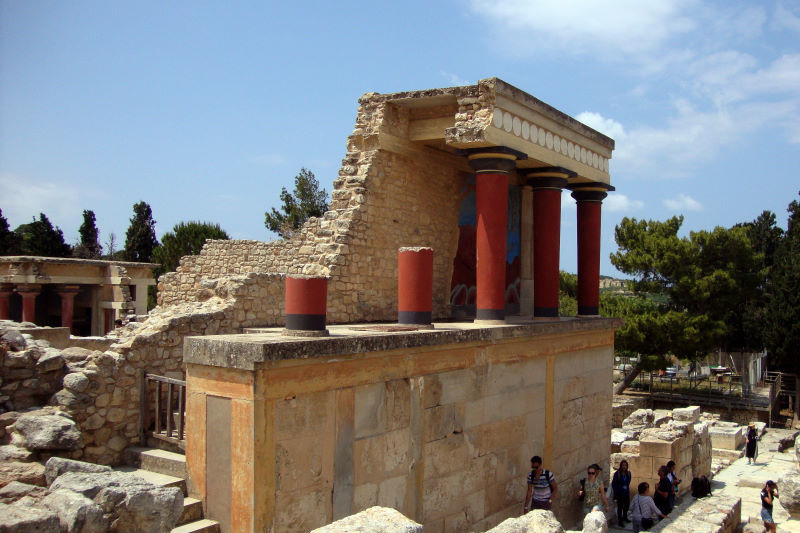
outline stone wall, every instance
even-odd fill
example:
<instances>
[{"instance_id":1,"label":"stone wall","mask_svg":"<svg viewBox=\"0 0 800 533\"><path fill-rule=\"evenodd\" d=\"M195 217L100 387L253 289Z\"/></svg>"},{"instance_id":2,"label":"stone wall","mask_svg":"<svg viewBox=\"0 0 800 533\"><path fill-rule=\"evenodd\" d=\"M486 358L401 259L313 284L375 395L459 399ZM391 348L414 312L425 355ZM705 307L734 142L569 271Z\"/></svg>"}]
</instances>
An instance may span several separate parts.
<instances>
[{"instance_id":1,"label":"stone wall","mask_svg":"<svg viewBox=\"0 0 800 533\"><path fill-rule=\"evenodd\" d=\"M604 319L584 320L489 328L459 325L409 333L377 333L330 325L331 337L306 340L281 337L278 330L258 334L187 339L184 351L187 364L187 468L193 484L192 493L206 501L210 516L236 529L307 531L376 504L395 508L424 525L426 532L486 530L521 512L531 456L540 454L556 477L561 492L553 507L557 516L570 523L581 516L576 488L588 465L595 462L609 468L609 450L613 325Z\"/></svg>"},{"instance_id":2,"label":"stone wall","mask_svg":"<svg viewBox=\"0 0 800 533\"><path fill-rule=\"evenodd\" d=\"M9 350L7 342L0 350L0 398L6 411L50 403L60 407L74 418L83 434L85 447L69 456L103 464L116 464L121 461L123 449L139 441L141 374L146 373L183 376L183 339L191 335L207 335L239 332L244 328L282 320L283 308L282 279L280 275L251 274L227 277L220 280L202 280L200 301L156 308L143 322L132 322L113 331L107 339L111 346L105 351L87 349L75 346L59 350L26 334L18 348ZM16 331L17 323L5 322L8 331ZM7 331L0 327L0 337Z\"/></svg>"},{"instance_id":3,"label":"stone wall","mask_svg":"<svg viewBox=\"0 0 800 533\"><path fill-rule=\"evenodd\" d=\"M292 239L271 242L247 241L208 241L199 256L184 257L176 271L159 278L159 305L165 306L194 301L203 293L202 280L251 273L298 273L330 276L327 319L329 323L387 320L395 320L397 312L397 249L407 246L426 246L434 248L433 316L438 319L450 316L449 299L453 265L458 243L458 214L462 187L472 172L464 158L408 141L409 118L419 118L419 112L389 102L387 95L367 94L360 99L355 129L347 141L347 151L332 191L330 210L320 218L311 218ZM472 94L475 86L460 88L467 103L452 111L468 116L478 104ZM278 325L276 321L259 325Z\"/></svg>"},{"instance_id":4,"label":"stone wall","mask_svg":"<svg viewBox=\"0 0 800 533\"><path fill-rule=\"evenodd\" d=\"M709 432L710 421L702 418L699 406L675 409L667 413L659 413L646 409L636 411L623 421L622 428L614 432L619 452L611 454L612 468L617 469L621 460L627 460L632 474L631 495L636 494L634 489L640 482L648 482L652 488L658 484L658 468L671 460L676 462L676 473L683 482L679 487L679 493L684 494L690 491L691 480L695 477L705 476L711 479L712 444ZM612 448L616 449L612 440Z\"/></svg>"}]
</instances>

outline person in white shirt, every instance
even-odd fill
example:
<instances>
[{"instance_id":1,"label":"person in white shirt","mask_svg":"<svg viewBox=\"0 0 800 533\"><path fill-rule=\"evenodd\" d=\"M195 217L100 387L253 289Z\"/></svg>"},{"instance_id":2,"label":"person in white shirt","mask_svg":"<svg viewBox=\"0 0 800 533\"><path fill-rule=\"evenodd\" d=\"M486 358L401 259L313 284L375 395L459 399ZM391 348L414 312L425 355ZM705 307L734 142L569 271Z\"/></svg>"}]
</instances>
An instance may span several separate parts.
<instances>
[{"instance_id":1,"label":"person in white shirt","mask_svg":"<svg viewBox=\"0 0 800 533\"><path fill-rule=\"evenodd\" d=\"M647 531L654 525L656 516L663 519L667 517L657 508L652 497L648 496L649 484L644 481L638 485L638 493L631 502L630 508L633 531L637 533L641 531Z\"/></svg>"}]
</instances>

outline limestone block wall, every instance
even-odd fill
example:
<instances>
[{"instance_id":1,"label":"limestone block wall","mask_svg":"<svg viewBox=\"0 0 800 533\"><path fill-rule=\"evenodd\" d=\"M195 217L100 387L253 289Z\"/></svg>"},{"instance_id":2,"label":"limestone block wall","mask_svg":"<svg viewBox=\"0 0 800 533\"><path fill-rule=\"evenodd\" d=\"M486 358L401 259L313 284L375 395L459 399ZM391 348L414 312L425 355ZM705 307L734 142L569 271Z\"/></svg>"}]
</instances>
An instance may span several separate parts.
<instances>
[{"instance_id":1,"label":"limestone block wall","mask_svg":"<svg viewBox=\"0 0 800 533\"><path fill-rule=\"evenodd\" d=\"M203 294L202 279L251 273L299 273L331 276L328 297L328 322L335 323L397 319L397 249L406 246L428 246L434 249L433 317L449 317L449 296L453 260L458 246L458 214L461 188L472 172L464 159L408 141L409 110L388 102L385 95L369 94L361 98L354 131L347 141L347 151L334 184L329 211L319 218L311 218L292 239L271 242L249 241L208 241L198 256L184 257L176 271L159 278L159 305L166 306L195 301ZM278 325L270 321L260 326Z\"/></svg>"},{"instance_id":2,"label":"limestone block wall","mask_svg":"<svg viewBox=\"0 0 800 533\"><path fill-rule=\"evenodd\" d=\"M632 496L639 483L648 481L653 491L659 479L658 468L671 460L676 463L678 477L684 481L679 487L679 494L685 494L691 490L691 481L694 477L711 476L712 443L709 431L710 421L701 418L700 407L687 407L673 410L668 418L661 418L667 421L653 427L655 417L652 410L642 410L634 412L625 422L620 433L627 433L630 438L621 443L620 452L611 454L612 469L618 468L620 460L627 459L632 476Z\"/></svg>"},{"instance_id":3,"label":"limestone block wall","mask_svg":"<svg viewBox=\"0 0 800 533\"><path fill-rule=\"evenodd\" d=\"M343 341L341 331L333 338L286 344L287 360L282 360L279 336L247 335L188 339L185 350L187 361L187 459L194 495L207 501L208 514L232 530L306 531L375 505L392 507L423 524L426 532L483 531L521 512L531 455L541 455L562 489L554 509L557 516L571 524L580 515L575 486L590 462L609 463L608 441L610 430L612 331L601 329L504 338L513 328L500 328L489 333L466 338L455 330L412 334L406 339L397 336ZM256 354L269 350L268 364L248 368L225 368L218 354L234 361L234 354ZM347 343L364 351L326 355L328 343ZM454 341L427 347L418 335L450 336Z\"/></svg>"},{"instance_id":4,"label":"limestone block wall","mask_svg":"<svg viewBox=\"0 0 800 533\"><path fill-rule=\"evenodd\" d=\"M141 322L134 322L117 329L95 346L81 347L82 342L56 348L44 340L30 341L18 350L10 350L7 343L0 342L0 401L6 409L19 409L47 404L58 405L71 415L82 431L85 448L71 453L73 457L104 464L119 464L123 450L139 441L141 374L146 373L183 375L183 338L192 335L206 335L238 332L247 327L282 321L283 284L281 275L250 274L216 280L202 280L203 301L156 308ZM0 324L0 334L11 329L47 338L52 331L46 328L32 328L5 321Z\"/></svg>"}]
</instances>

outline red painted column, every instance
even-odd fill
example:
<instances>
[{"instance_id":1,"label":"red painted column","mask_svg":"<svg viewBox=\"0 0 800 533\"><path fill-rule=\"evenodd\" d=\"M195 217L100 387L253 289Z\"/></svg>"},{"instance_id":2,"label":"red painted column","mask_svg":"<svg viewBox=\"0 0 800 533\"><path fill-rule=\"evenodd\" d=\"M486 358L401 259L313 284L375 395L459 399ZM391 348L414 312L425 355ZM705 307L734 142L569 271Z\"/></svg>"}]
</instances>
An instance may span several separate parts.
<instances>
[{"instance_id":1,"label":"red painted column","mask_svg":"<svg viewBox=\"0 0 800 533\"><path fill-rule=\"evenodd\" d=\"M534 292L534 318L558 318L559 298L560 232L561 206L561 192L567 183L567 178L577 174L559 167L546 167L527 171L528 183L533 189L533 202Z\"/></svg>"},{"instance_id":2,"label":"red painted column","mask_svg":"<svg viewBox=\"0 0 800 533\"><path fill-rule=\"evenodd\" d=\"M428 325L432 324L433 251L430 247L405 247L399 249L398 256L398 324Z\"/></svg>"},{"instance_id":3,"label":"red painted column","mask_svg":"<svg viewBox=\"0 0 800 533\"><path fill-rule=\"evenodd\" d=\"M325 326L327 302L327 287L328 279L324 277L314 277L298 275L287 275L285 282L285 302L286 324L285 334L308 336L323 336L329 334Z\"/></svg>"},{"instance_id":4,"label":"red painted column","mask_svg":"<svg viewBox=\"0 0 800 533\"><path fill-rule=\"evenodd\" d=\"M78 286L66 286L61 288L57 291L61 299L61 323L62 327L67 327L71 330L73 323L74 303L74 299L80 289Z\"/></svg>"},{"instance_id":5,"label":"red painted column","mask_svg":"<svg viewBox=\"0 0 800 533\"><path fill-rule=\"evenodd\" d=\"M9 286L8 288L0 287L0 320L10 320L10 312L9 308L10 302L10 297L13 293L13 289Z\"/></svg>"},{"instance_id":6,"label":"red painted column","mask_svg":"<svg viewBox=\"0 0 800 533\"><path fill-rule=\"evenodd\" d=\"M524 154L502 147L472 150L469 155L469 164L476 172L476 318L476 322L489 323L504 323L505 311L507 218L508 214L508 173L515 168L515 160L525 158Z\"/></svg>"},{"instance_id":7,"label":"red painted column","mask_svg":"<svg viewBox=\"0 0 800 533\"><path fill-rule=\"evenodd\" d=\"M601 205L610 187L603 184L588 184L584 186L575 186L571 195L577 202L578 275L578 315L593 316L599 315L599 288L601 233Z\"/></svg>"},{"instance_id":8,"label":"red painted column","mask_svg":"<svg viewBox=\"0 0 800 533\"><path fill-rule=\"evenodd\" d=\"M29 286L18 287L17 292L22 296L22 321L25 322L35 323L35 302L36 298L40 293L40 286L36 285L27 285Z\"/></svg>"}]
</instances>

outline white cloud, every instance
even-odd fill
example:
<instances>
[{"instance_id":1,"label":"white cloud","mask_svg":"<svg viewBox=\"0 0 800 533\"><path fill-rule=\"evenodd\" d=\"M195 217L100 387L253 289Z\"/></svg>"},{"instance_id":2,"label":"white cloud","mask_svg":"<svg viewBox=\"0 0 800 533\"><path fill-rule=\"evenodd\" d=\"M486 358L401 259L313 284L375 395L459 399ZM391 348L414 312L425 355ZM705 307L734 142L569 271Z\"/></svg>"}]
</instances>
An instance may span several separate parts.
<instances>
[{"instance_id":1,"label":"white cloud","mask_svg":"<svg viewBox=\"0 0 800 533\"><path fill-rule=\"evenodd\" d=\"M642 209L644 206L644 202L637 200L632 200L623 194L611 192L603 202L603 211L610 212L629 212Z\"/></svg>"},{"instance_id":2,"label":"white cloud","mask_svg":"<svg viewBox=\"0 0 800 533\"><path fill-rule=\"evenodd\" d=\"M774 14L773 21L774 25L778 28L785 28L793 31L800 32L800 16L798 16L784 7L782 3L778 3Z\"/></svg>"},{"instance_id":3,"label":"white cloud","mask_svg":"<svg viewBox=\"0 0 800 533\"><path fill-rule=\"evenodd\" d=\"M472 85L477 82L471 82L462 78L456 74L450 72L444 71L440 71L440 75L446 79L449 86L459 86Z\"/></svg>"},{"instance_id":4,"label":"white cloud","mask_svg":"<svg viewBox=\"0 0 800 533\"><path fill-rule=\"evenodd\" d=\"M601 114L587 111L579 114L575 117L577 120L607 136L610 137L616 141L624 139L626 135L622 124L612 119L603 117Z\"/></svg>"},{"instance_id":5,"label":"white cloud","mask_svg":"<svg viewBox=\"0 0 800 533\"><path fill-rule=\"evenodd\" d=\"M54 225L58 226L68 234L73 225L77 227L82 221L81 210L76 207L82 197L78 190L62 183L50 182L35 183L18 175L3 173L0 177L0 198L4 199L0 208L12 228L38 217L39 213L44 213Z\"/></svg>"},{"instance_id":6,"label":"white cloud","mask_svg":"<svg viewBox=\"0 0 800 533\"><path fill-rule=\"evenodd\" d=\"M591 0L573 0L566 2L559 0L472 0L471 8L499 28L498 35L516 43L515 50L526 50L531 54L542 52L562 54L589 54L606 58L622 60L645 55L663 47L665 43L696 28L697 22L686 9L697 2L690 0L664 0L656 2L643 2L639 0L611 0L601 3Z\"/></svg>"},{"instance_id":7,"label":"white cloud","mask_svg":"<svg viewBox=\"0 0 800 533\"><path fill-rule=\"evenodd\" d=\"M676 198L666 199L663 202L664 206L674 211L703 211L703 206L698 201L687 195L683 194L679 194Z\"/></svg>"}]
</instances>

